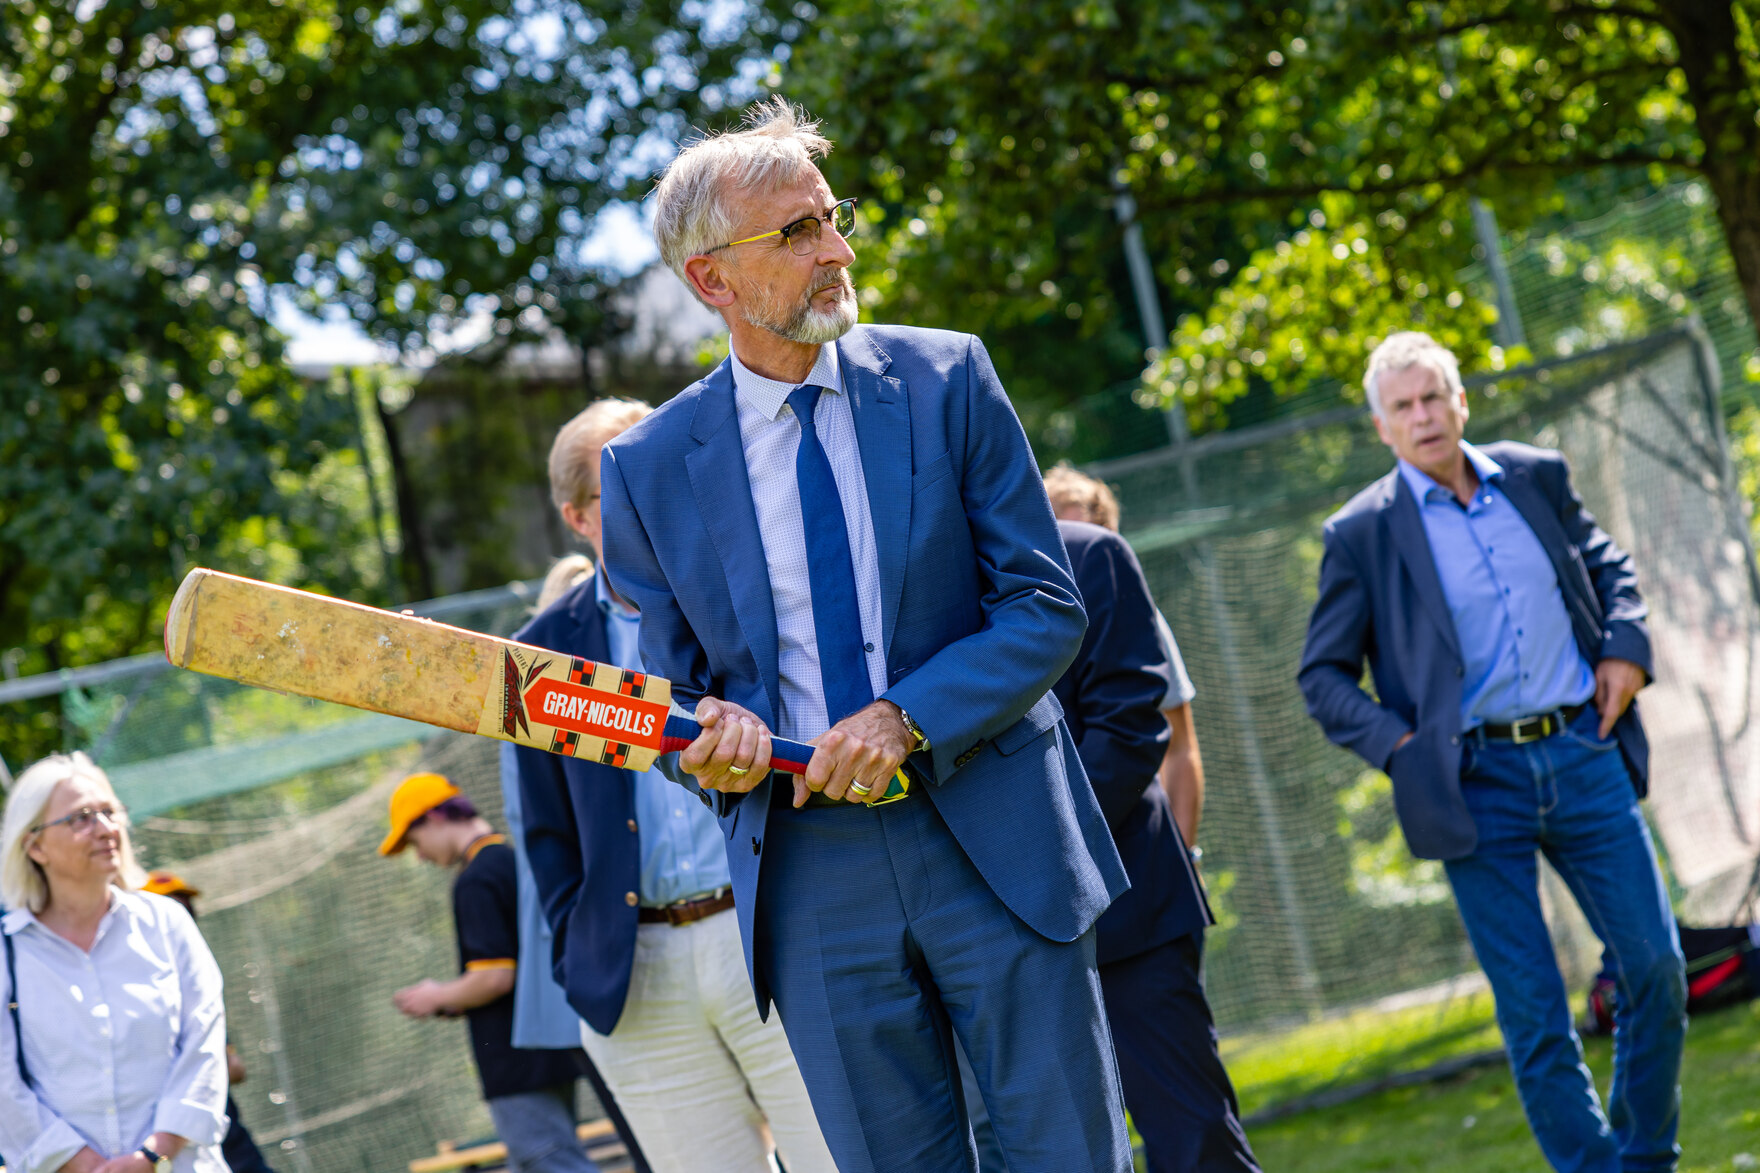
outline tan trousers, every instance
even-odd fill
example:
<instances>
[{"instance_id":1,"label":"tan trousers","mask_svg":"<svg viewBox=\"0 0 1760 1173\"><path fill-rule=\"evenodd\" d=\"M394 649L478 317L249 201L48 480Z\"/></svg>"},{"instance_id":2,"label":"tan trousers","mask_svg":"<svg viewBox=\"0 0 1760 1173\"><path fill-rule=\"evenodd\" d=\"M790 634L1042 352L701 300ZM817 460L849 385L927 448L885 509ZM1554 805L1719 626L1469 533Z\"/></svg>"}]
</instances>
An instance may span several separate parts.
<instances>
[{"instance_id":1,"label":"tan trousers","mask_svg":"<svg viewBox=\"0 0 1760 1173\"><path fill-rule=\"evenodd\" d=\"M789 1173L835 1173L835 1165L824 1141L778 1015L760 1021L746 970L735 911L729 910L686 925L640 924L628 999L614 1033L604 1037L583 1024L582 1043L612 1091L655 1173L768 1173L771 1169L765 1124Z\"/></svg>"}]
</instances>

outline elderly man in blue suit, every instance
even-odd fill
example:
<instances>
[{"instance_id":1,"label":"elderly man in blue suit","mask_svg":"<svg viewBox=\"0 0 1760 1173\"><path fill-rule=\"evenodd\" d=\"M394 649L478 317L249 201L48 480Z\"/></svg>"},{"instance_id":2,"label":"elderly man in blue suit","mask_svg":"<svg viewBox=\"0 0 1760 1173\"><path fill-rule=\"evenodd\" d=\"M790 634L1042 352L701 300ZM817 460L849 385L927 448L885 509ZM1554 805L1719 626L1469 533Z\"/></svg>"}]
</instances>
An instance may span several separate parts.
<instances>
[{"instance_id":1,"label":"elderly man in blue suit","mask_svg":"<svg viewBox=\"0 0 1760 1173\"><path fill-rule=\"evenodd\" d=\"M1398 458L1397 468L1358 495L1325 524L1319 591L1298 676L1310 711L1331 738L1392 775L1396 811L1413 854L1444 861L1465 927L1493 990L1499 1022L1524 1106L1545 1158L1560 1171L1666 1170L1675 1168L1686 978L1669 903L1638 802L1647 789L1648 747L1633 699L1650 675L1649 638L1631 559L1598 527L1575 493L1561 454L1505 441L1478 448L1462 440L1468 409L1455 357L1422 333L1389 336L1370 358L1365 385L1378 433ZM1538 896L1537 855L1543 853L1563 878L1601 941L1618 983L1614 1080L1605 1115L1577 1040ZM1359 686L1366 659L1377 696Z\"/></svg>"},{"instance_id":2,"label":"elderly man in blue suit","mask_svg":"<svg viewBox=\"0 0 1760 1173\"><path fill-rule=\"evenodd\" d=\"M656 232L662 257L729 324L732 354L723 365L606 446L601 466L607 575L641 609L643 657L707 727L674 766L719 815L757 1004L778 1009L841 1173L969 1171L976 1162L956 1069L954 1036L968 1053L1006 1160L1014 1172L1130 1169L1119 1079L1096 972L1094 923L1127 880L1052 689L1081 644L1086 619L1028 441L977 338L938 331L855 326L851 201L837 202L813 160L830 148L814 125L780 99L756 108L743 130L706 138L681 151L655 192ZM817 745L803 779L769 772L771 731ZM899 766L914 784L887 800Z\"/></svg>"},{"instance_id":3,"label":"elderly man in blue suit","mask_svg":"<svg viewBox=\"0 0 1760 1173\"><path fill-rule=\"evenodd\" d=\"M786 1036L776 1021L762 1022L752 1003L733 906L726 848L712 815L658 771L637 772L520 747L517 751L526 851L555 939L555 973L583 1022L576 1036L610 1086L655 1173L767 1173L771 1139L790 1173L836 1173ZM564 522L599 555L603 539L597 465L603 444L649 413L645 403L607 398L588 406L557 433L548 462L553 500ZM516 636L524 642L631 669L642 669L638 646L642 617L601 576L594 575L564 594Z\"/></svg>"}]
</instances>

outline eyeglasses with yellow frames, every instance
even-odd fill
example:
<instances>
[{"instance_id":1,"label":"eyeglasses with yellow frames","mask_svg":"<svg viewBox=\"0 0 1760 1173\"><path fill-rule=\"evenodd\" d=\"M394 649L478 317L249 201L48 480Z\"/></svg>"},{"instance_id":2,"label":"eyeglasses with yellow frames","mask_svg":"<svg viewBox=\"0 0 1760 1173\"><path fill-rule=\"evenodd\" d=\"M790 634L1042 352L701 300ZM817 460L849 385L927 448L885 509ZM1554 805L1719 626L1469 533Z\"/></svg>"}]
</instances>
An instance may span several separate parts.
<instances>
[{"instance_id":1,"label":"eyeglasses with yellow frames","mask_svg":"<svg viewBox=\"0 0 1760 1173\"><path fill-rule=\"evenodd\" d=\"M848 238L856 227L855 210L858 201L855 196L836 203L826 216L814 215L801 218L778 229L703 250L707 253L779 235L795 255L805 256L817 249L822 237L822 224L827 218L839 236Z\"/></svg>"}]
</instances>

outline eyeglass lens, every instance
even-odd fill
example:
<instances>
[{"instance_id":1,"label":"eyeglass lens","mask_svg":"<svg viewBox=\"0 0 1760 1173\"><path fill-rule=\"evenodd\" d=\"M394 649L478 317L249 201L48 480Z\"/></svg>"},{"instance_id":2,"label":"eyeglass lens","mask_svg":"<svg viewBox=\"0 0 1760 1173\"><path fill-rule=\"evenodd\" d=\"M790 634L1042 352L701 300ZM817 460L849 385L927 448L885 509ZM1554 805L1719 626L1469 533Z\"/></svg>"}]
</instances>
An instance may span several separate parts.
<instances>
[{"instance_id":1,"label":"eyeglass lens","mask_svg":"<svg viewBox=\"0 0 1760 1173\"><path fill-rule=\"evenodd\" d=\"M806 255L818 247L822 233L820 217L808 217L789 227L788 241L793 252L797 255ZM855 227L855 200L851 199L835 204L831 212L831 223L838 235L848 237Z\"/></svg>"},{"instance_id":2,"label":"eyeglass lens","mask_svg":"<svg viewBox=\"0 0 1760 1173\"><path fill-rule=\"evenodd\" d=\"M55 822L65 822L73 832L84 832L94 827L99 819L103 819L113 827L120 827L126 824L126 814L117 808L108 806L97 808L83 808Z\"/></svg>"}]
</instances>

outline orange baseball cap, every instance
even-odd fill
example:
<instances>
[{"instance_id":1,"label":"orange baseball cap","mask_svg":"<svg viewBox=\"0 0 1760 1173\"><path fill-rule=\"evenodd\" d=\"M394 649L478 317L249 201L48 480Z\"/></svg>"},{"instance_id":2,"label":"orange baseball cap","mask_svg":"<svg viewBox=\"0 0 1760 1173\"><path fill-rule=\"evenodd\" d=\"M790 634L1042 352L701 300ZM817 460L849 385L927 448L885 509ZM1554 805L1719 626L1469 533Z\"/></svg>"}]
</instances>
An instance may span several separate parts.
<instances>
[{"instance_id":1,"label":"orange baseball cap","mask_svg":"<svg viewBox=\"0 0 1760 1173\"><path fill-rule=\"evenodd\" d=\"M165 870L154 870L148 874L148 878L141 890L149 893L171 897L182 896L192 898L199 896L201 892L194 888L176 873Z\"/></svg>"},{"instance_id":2,"label":"orange baseball cap","mask_svg":"<svg viewBox=\"0 0 1760 1173\"><path fill-rule=\"evenodd\" d=\"M390 825L389 833L379 848L379 854L388 856L405 850L407 832L412 824L433 809L449 799L459 796L462 792L445 777L436 773L418 773L403 780L391 795L389 803Z\"/></svg>"}]
</instances>

